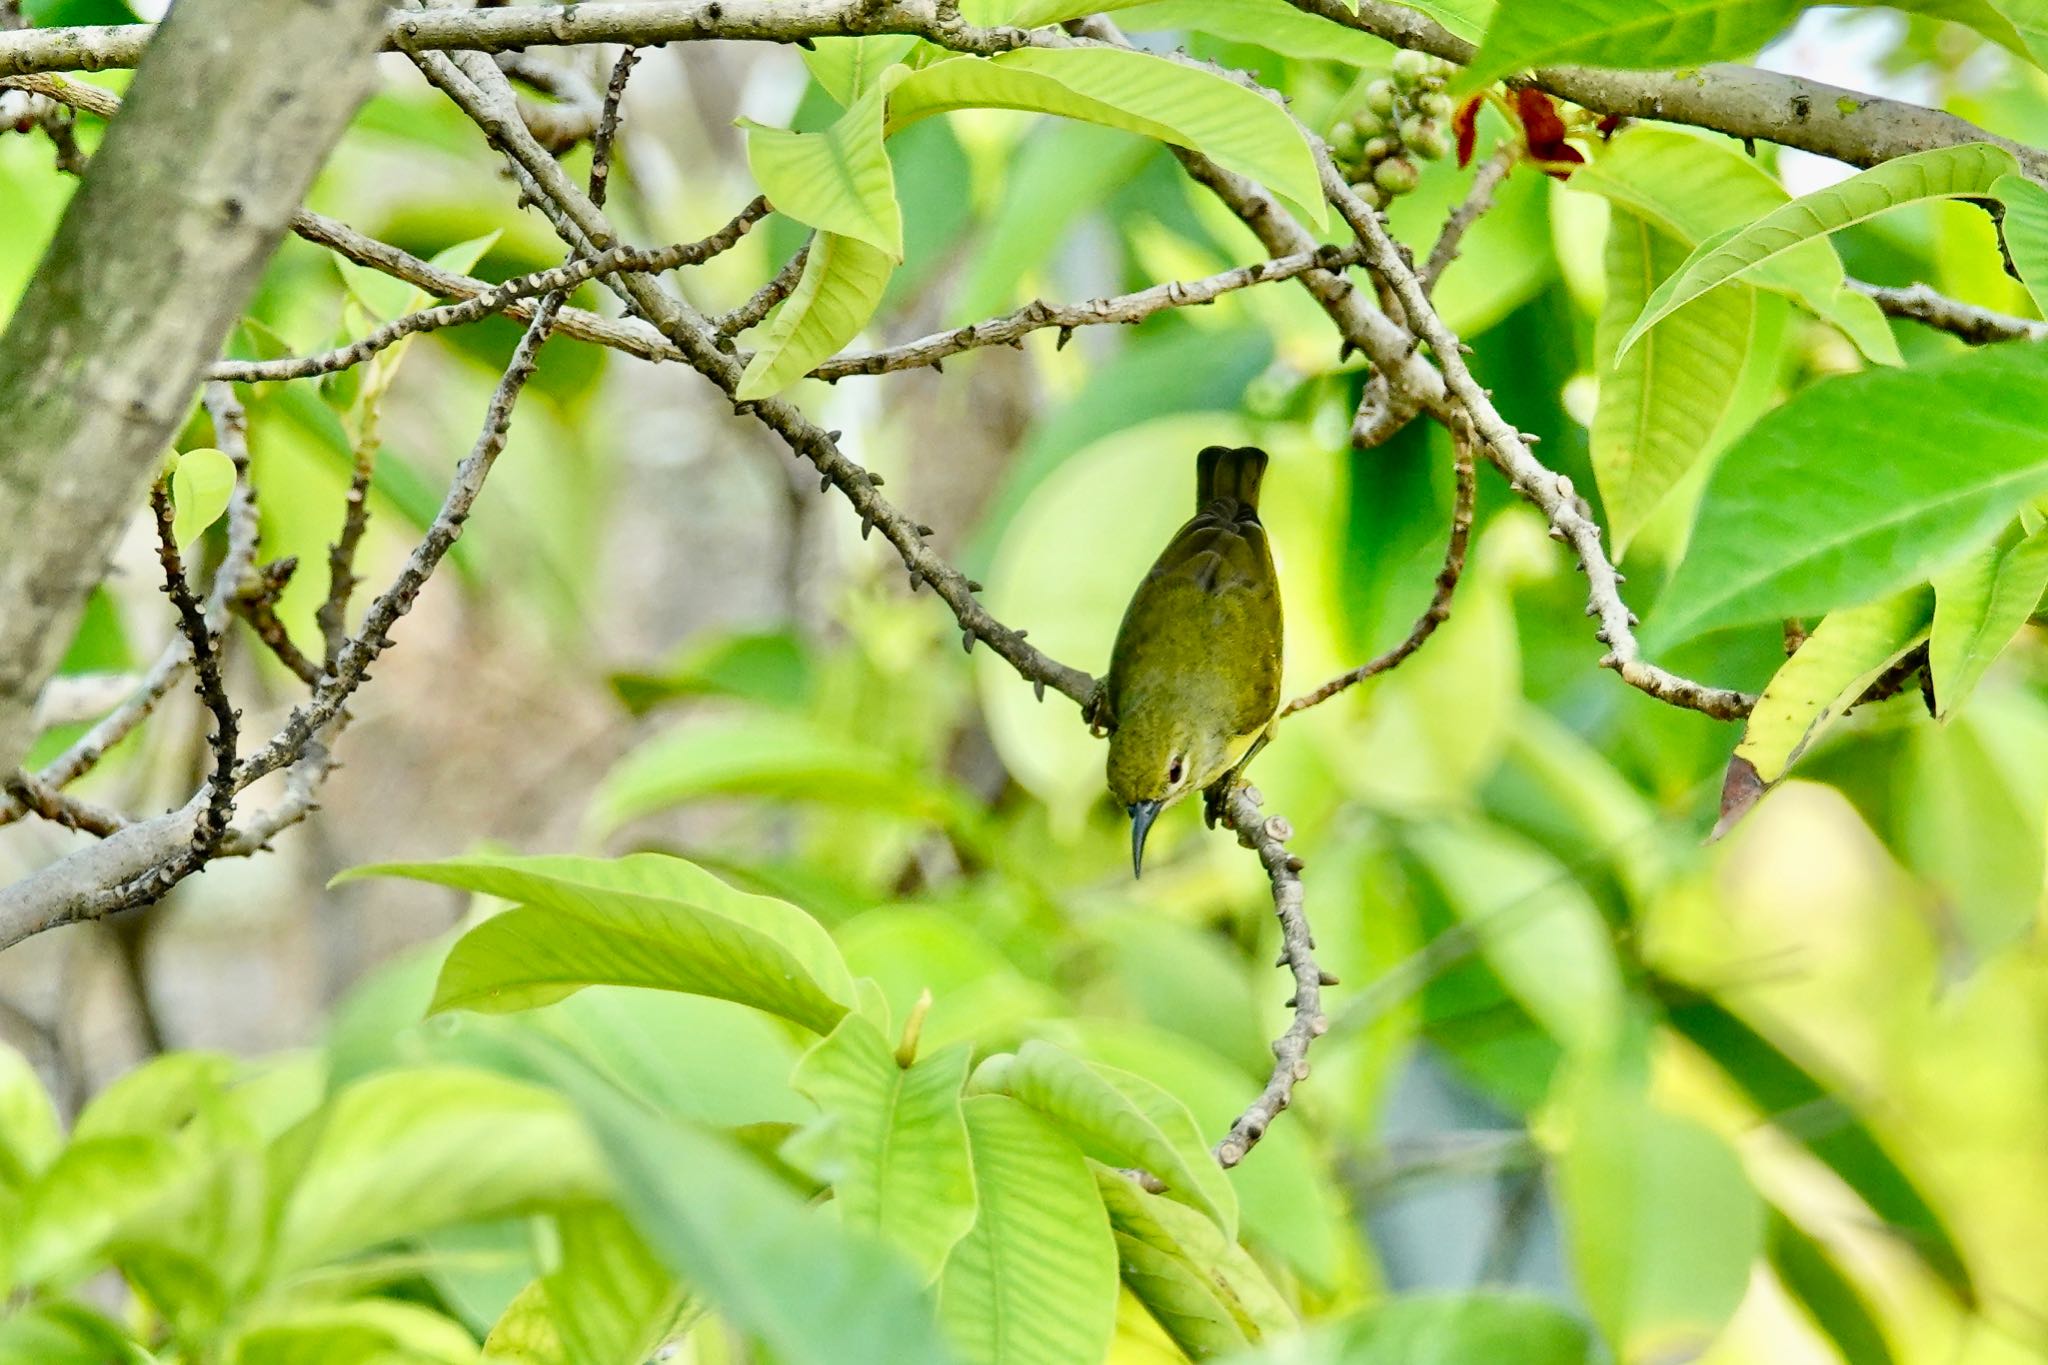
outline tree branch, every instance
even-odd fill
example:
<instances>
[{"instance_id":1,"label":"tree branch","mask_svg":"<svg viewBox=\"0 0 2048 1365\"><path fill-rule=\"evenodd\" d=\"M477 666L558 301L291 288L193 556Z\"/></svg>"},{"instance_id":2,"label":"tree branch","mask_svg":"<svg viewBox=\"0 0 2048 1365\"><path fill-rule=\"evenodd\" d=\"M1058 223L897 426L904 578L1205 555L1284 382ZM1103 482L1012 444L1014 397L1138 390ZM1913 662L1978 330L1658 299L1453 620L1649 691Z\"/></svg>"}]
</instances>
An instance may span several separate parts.
<instances>
[{"instance_id":1,"label":"tree branch","mask_svg":"<svg viewBox=\"0 0 2048 1365\"><path fill-rule=\"evenodd\" d=\"M115 538L313 175L366 93L382 10L375 0L310 5L288 0L181 0L156 37L131 90L129 116L116 119L0 340L0 773L14 770L27 750L33 700L61 657L88 590L101 574ZM40 38L42 30L0 34L5 41Z\"/></svg>"},{"instance_id":2,"label":"tree branch","mask_svg":"<svg viewBox=\"0 0 2048 1365\"><path fill-rule=\"evenodd\" d=\"M1887 316L1916 322L1947 332L1974 346L2015 340L2034 341L2048 340L2048 323L2003 314L1950 299L1922 283L1903 287L1878 286L1850 279L1849 287L1873 299Z\"/></svg>"}]
</instances>

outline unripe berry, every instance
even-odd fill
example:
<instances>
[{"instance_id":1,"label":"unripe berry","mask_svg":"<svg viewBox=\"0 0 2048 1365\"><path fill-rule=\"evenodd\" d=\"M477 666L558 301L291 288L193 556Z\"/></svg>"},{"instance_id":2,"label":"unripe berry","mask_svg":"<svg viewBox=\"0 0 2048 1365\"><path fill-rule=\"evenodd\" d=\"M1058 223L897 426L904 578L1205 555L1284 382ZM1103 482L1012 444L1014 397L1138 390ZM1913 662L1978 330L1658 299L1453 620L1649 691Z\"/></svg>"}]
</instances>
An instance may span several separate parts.
<instances>
[{"instance_id":1,"label":"unripe berry","mask_svg":"<svg viewBox=\"0 0 2048 1365\"><path fill-rule=\"evenodd\" d=\"M1440 159L1450 152L1451 146L1447 133L1442 125L1432 120L1411 120L1403 128L1403 142L1408 151L1426 160Z\"/></svg>"},{"instance_id":2,"label":"unripe berry","mask_svg":"<svg viewBox=\"0 0 2048 1365\"><path fill-rule=\"evenodd\" d=\"M1419 109L1427 116L1438 119L1449 119L1455 112L1456 102L1452 96L1441 90L1431 90L1420 95L1416 101Z\"/></svg>"},{"instance_id":3,"label":"unripe berry","mask_svg":"<svg viewBox=\"0 0 2048 1365\"><path fill-rule=\"evenodd\" d=\"M1346 120L1338 122L1331 130L1328 141L1332 150L1338 158L1346 160L1356 159L1363 144L1360 131L1354 123Z\"/></svg>"},{"instance_id":4,"label":"unripe berry","mask_svg":"<svg viewBox=\"0 0 2048 1365\"><path fill-rule=\"evenodd\" d=\"M1395 53L1391 65L1393 79L1403 89L1411 89L1433 72L1433 59L1425 53L1404 49Z\"/></svg>"},{"instance_id":5,"label":"unripe berry","mask_svg":"<svg viewBox=\"0 0 2048 1365\"><path fill-rule=\"evenodd\" d=\"M1392 81L1382 78L1373 81L1367 85L1364 94L1366 107L1374 113L1384 119L1392 115L1396 100L1396 91Z\"/></svg>"},{"instance_id":6,"label":"unripe berry","mask_svg":"<svg viewBox=\"0 0 2048 1365\"><path fill-rule=\"evenodd\" d=\"M1384 134L1370 139L1364 143L1361 154L1363 160L1369 162L1379 162L1394 154L1398 149L1400 144L1396 138Z\"/></svg>"},{"instance_id":7,"label":"unripe berry","mask_svg":"<svg viewBox=\"0 0 2048 1365\"><path fill-rule=\"evenodd\" d=\"M1419 183L1420 173L1414 163L1402 157L1394 157L1380 162L1374 169L1374 183L1391 197L1413 191Z\"/></svg>"},{"instance_id":8,"label":"unripe berry","mask_svg":"<svg viewBox=\"0 0 2048 1365\"><path fill-rule=\"evenodd\" d=\"M1384 207L1388 197L1373 183L1361 181L1351 184L1352 190L1371 208L1377 210Z\"/></svg>"}]
</instances>

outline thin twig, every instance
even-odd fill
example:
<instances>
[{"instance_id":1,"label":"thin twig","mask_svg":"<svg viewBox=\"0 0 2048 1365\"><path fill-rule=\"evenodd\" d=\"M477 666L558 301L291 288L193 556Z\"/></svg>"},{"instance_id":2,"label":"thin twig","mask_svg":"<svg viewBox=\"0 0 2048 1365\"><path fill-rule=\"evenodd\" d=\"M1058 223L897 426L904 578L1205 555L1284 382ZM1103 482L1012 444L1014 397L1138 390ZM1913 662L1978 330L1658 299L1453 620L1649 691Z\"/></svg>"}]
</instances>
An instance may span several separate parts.
<instances>
[{"instance_id":1,"label":"thin twig","mask_svg":"<svg viewBox=\"0 0 2048 1365\"><path fill-rule=\"evenodd\" d=\"M1456 258L1465 234L1473 224L1493 206L1495 193L1511 171L1519 155L1519 148L1510 140L1505 142L1478 169L1465 197L1447 218L1419 274L1425 293L1432 292L1437 282Z\"/></svg>"},{"instance_id":2,"label":"thin twig","mask_svg":"<svg viewBox=\"0 0 2048 1365\"><path fill-rule=\"evenodd\" d=\"M1108 324L1133 325L1155 314L1180 307L1205 305L1229 293L1269 281L1285 281L1316 271L1337 271L1359 262L1363 249L1327 246L1249 264L1191 281L1170 281L1118 297L1093 299L1077 305L1059 305L1037 300L1009 314L881 350L837 355L811 371L812 377L833 380L853 375L872 375L936 364L953 355L976 348L1016 343L1034 331L1058 327L1061 346L1077 328Z\"/></svg>"},{"instance_id":3,"label":"thin twig","mask_svg":"<svg viewBox=\"0 0 2048 1365\"><path fill-rule=\"evenodd\" d=\"M232 600L232 608L287 670L308 686L317 685L322 675L322 667L299 650L275 611L275 603L297 568L296 557L286 557L256 568Z\"/></svg>"},{"instance_id":4,"label":"thin twig","mask_svg":"<svg viewBox=\"0 0 2048 1365\"><path fill-rule=\"evenodd\" d=\"M67 794L25 770L17 770L0 787L29 814L64 827L104 837L114 833L129 823L126 817L116 811Z\"/></svg>"},{"instance_id":5,"label":"thin twig","mask_svg":"<svg viewBox=\"0 0 2048 1365\"><path fill-rule=\"evenodd\" d=\"M653 250L624 246L486 287L457 302L421 310L393 320L350 345L313 355L266 361L221 361L210 371L215 379L254 382L293 380L343 370L358 365L407 336L478 321L502 311L520 315L519 303L538 295L571 288L593 278L620 271L660 272L706 261L734 246L770 209L765 199L757 197L720 229L703 239ZM410 281L438 293L453 292L441 285L477 283L464 276L452 276L427 284L425 276ZM586 336L580 338L618 345L607 337ZM677 355L656 355L646 358L679 359ZM616 323L604 330L615 333Z\"/></svg>"},{"instance_id":6,"label":"thin twig","mask_svg":"<svg viewBox=\"0 0 2048 1365\"><path fill-rule=\"evenodd\" d=\"M740 306L711 320L716 335L722 339L728 339L760 323L772 309L792 292L800 280L808 258L811 242L807 239L775 275Z\"/></svg>"},{"instance_id":7,"label":"thin twig","mask_svg":"<svg viewBox=\"0 0 2048 1365\"><path fill-rule=\"evenodd\" d=\"M623 99L628 81L639 56L639 49L628 45L620 54L612 70L593 137L593 160L588 182L588 192L593 203L602 207L606 201ZM765 200L758 198L755 202L765 207Z\"/></svg>"},{"instance_id":8,"label":"thin twig","mask_svg":"<svg viewBox=\"0 0 2048 1365\"><path fill-rule=\"evenodd\" d=\"M1952 334L1973 346L2017 340L2040 341L2048 338L2048 323L2004 314L1951 299L1920 283L1902 287L1880 286L1850 279L1848 287L1872 299L1887 316L1913 321Z\"/></svg>"},{"instance_id":9,"label":"thin twig","mask_svg":"<svg viewBox=\"0 0 2048 1365\"><path fill-rule=\"evenodd\" d=\"M1291 1103L1294 1086L1309 1075L1307 1054L1313 1041L1327 1031L1329 1023L1321 1008L1320 988L1336 984L1336 978L1322 971L1314 959L1315 940L1304 910L1303 862L1285 846L1294 833L1284 817L1262 815L1260 792L1242 783L1229 791L1224 803L1224 823L1236 833L1241 844L1257 853L1270 879L1274 909L1281 928L1282 950L1278 965L1290 970L1295 988L1287 1003L1294 1013L1289 1027L1272 1046L1275 1063L1265 1088L1239 1116L1213 1150L1217 1161L1226 1169L1237 1165L1264 1135L1274 1118Z\"/></svg>"},{"instance_id":10,"label":"thin twig","mask_svg":"<svg viewBox=\"0 0 2048 1365\"><path fill-rule=\"evenodd\" d=\"M214 757L214 769L206 784L206 800L197 817L189 857L195 866L210 857L225 836L234 808L239 713L226 693L219 639L209 627L205 613L186 576L174 530L174 514L166 480L160 480L152 486L150 498L158 535L158 553L165 581L163 587L179 617L179 627L191 649L196 680L195 690L215 721L209 745Z\"/></svg>"},{"instance_id":11,"label":"thin twig","mask_svg":"<svg viewBox=\"0 0 2048 1365\"><path fill-rule=\"evenodd\" d=\"M1398 666L1419 649L1449 616L1451 604L1465 564L1476 492L1475 460L1469 443L1460 441L1457 447L1453 512L1445 555L1430 603L1401 642L1372 660L1287 703L1279 713L1284 717L1317 705L1356 684Z\"/></svg>"}]
</instances>

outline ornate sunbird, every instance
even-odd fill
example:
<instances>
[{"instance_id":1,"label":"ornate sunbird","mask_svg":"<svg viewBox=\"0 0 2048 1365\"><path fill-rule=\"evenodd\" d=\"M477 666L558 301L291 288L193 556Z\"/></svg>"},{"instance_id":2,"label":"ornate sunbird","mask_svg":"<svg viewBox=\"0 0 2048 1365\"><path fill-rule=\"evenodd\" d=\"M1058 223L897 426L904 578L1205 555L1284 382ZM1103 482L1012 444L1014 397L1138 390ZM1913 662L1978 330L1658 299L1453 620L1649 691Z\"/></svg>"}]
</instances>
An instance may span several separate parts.
<instances>
[{"instance_id":1,"label":"ornate sunbird","mask_svg":"<svg viewBox=\"0 0 2048 1365\"><path fill-rule=\"evenodd\" d=\"M1277 577L1256 503L1269 456L1258 448L1210 446L1197 456L1196 514L1177 531L1139 586L1122 620L1092 719L1110 729L1107 769L1108 789L1131 818L1133 871L1140 876L1147 833L1160 811L1193 790L1207 791L1212 821L1231 782L1264 743L1279 706L1282 662L1282 609Z\"/></svg>"}]
</instances>

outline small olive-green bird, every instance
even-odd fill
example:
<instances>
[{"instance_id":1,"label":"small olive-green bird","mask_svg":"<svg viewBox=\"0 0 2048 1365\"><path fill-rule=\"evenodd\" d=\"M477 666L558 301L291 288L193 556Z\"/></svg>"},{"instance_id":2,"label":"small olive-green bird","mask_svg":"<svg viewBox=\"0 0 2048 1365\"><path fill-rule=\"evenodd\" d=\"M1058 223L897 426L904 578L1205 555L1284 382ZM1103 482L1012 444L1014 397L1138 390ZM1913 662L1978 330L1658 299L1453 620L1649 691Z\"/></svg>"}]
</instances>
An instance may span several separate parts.
<instances>
[{"instance_id":1,"label":"small olive-green bird","mask_svg":"<svg viewBox=\"0 0 2048 1365\"><path fill-rule=\"evenodd\" d=\"M1257 504L1268 455L1257 448L1211 446L1197 456L1196 515L1178 530L1139 586L1122 620L1094 719L1110 729L1106 782L1131 817L1133 873L1140 876L1147 833L1160 811L1192 791L1213 789L1209 813L1213 820L1225 789L1263 744L1280 702L1283 624L1278 582Z\"/></svg>"}]
</instances>

